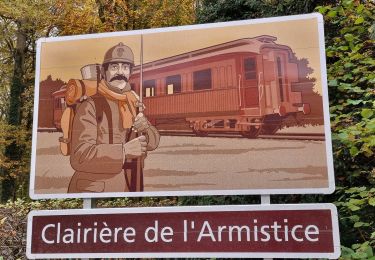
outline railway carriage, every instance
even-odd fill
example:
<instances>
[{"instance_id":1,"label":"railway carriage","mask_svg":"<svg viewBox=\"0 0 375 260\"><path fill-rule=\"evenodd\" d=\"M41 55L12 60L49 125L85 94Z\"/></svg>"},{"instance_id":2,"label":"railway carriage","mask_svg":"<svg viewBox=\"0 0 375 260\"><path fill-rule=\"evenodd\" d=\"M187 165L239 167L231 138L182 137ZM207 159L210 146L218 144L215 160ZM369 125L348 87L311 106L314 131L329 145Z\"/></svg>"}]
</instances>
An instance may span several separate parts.
<instances>
[{"instance_id":1,"label":"railway carriage","mask_svg":"<svg viewBox=\"0 0 375 260\"><path fill-rule=\"evenodd\" d=\"M211 132L237 132L247 137L256 137L259 133L272 134L279 129L282 121L286 116L300 112L307 114L310 110L309 105L302 102L301 92L293 91L293 84L298 82L298 62L291 49L287 46L276 44L276 37L270 36L259 36L254 38L241 39L147 63L143 65L143 92L146 115L157 128L163 130L178 130L183 128L184 123L198 135L205 135ZM136 66L130 79L132 87L139 93L140 71L140 66Z\"/></svg>"},{"instance_id":2,"label":"railway carriage","mask_svg":"<svg viewBox=\"0 0 375 260\"><path fill-rule=\"evenodd\" d=\"M143 101L146 107L145 113L149 120L160 130L174 131L191 129L198 135L204 136L211 132L241 133L245 137L254 138L261 134L274 134L280 127L283 119L290 115L301 113L307 114L310 110L309 104L303 103L301 92L293 90L293 84L298 83L298 62L291 49L287 46L275 43L276 37L263 35L253 38L241 39L150 62L143 65ZM55 125L59 130L61 115L64 105L65 86L51 95L55 99L54 116ZM134 67L130 81L133 90L139 93L140 87L140 65Z\"/></svg>"},{"instance_id":3,"label":"railway carriage","mask_svg":"<svg viewBox=\"0 0 375 260\"><path fill-rule=\"evenodd\" d=\"M52 93L53 105L54 105L53 110L53 122L56 129L61 130L61 119L64 109L65 111L66 105L65 95L66 91L66 85L63 85L60 89Z\"/></svg>"}]
</instances>

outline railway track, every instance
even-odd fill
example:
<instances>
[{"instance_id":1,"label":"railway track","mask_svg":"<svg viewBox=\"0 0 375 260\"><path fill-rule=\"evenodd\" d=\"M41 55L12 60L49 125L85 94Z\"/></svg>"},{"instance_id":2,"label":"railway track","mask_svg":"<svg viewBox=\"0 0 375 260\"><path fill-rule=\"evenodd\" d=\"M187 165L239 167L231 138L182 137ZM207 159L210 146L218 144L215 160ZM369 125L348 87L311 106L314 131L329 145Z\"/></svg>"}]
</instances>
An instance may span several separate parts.
<instances>
[{"instance_id":1,"label":"railway track","mask_svg":"<svg viewBox=\"0 0 375 260\"><path fill-rule=\"evenodd\" d=\"M52 127L50 128L45 127L43 128L39 128L38 127L37 132L58 132L57 128Z\"/></svg>"},{"instance_id":2,"label":"railway track","mask_svg":"<svg viewBox=\"0 0 375 260\"><path fill-rule=\"evenodd\" d=\"M277 133L273 135L260 135L256 138L259 139L275 139L296 140L303 140L324 141L325 139L325 134L315 133ZM185 130L175 131L163 130L159 130L160 134L166 136L188 136L197 137L196 134L191 131ZM210 138L211 137L216 137L237 138L246 138L239 134L233 133L209 133L206 137Z\"/></svg>"},{"instance_id":3,"label":"railway track","mask_svg":"<svg viewBox=\"0 0 375 260\"><path fill-rule=\"evenodd\" d=\"M273 135L261 135L257 138L266 139L276 139L295 140L305 140L320 141L324 141L325 139L325 135L323 134L312 133L308 134L294 133L277 133Z\"/></svg>"},{"instance_id":4,"label":"railway track","mask_svg":"<svg viewBox=\"0 0 375 260\"><path fill-rule=\"evenodd\" d=\"M295 140L302 140L325 141L325 135L318 133L277 133L273 135L259 135L256 139L274 139ZM166 130L159 130L160 134L164 136L183 136L200 137L191 131L185 130L176 130L172 131ZM211 138L215 137L236 138L246 138L239 134L233 133L209 133L206 137ZM37 130L39 132L57 132L57 128L42 128Z\"/></svg>"}]
</instances>

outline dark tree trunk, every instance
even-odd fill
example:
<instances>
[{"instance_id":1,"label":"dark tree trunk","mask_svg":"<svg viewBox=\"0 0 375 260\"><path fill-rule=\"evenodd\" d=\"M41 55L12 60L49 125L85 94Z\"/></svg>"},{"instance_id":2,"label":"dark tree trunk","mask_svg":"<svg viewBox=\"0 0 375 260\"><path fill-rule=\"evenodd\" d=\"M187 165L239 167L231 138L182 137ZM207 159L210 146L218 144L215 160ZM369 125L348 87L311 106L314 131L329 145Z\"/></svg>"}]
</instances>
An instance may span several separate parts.
<instances>
[{"instance_id":1,"label":"dark tree trunk","mask_svg":"<svg viewBox=\"0 0 375 260\"><path fill-rule=\"evenodd\" d=\"M21 96L25 89L25 85L23 81L24 73L25 56L27 48L26 38L26 34L21 28L21 24L18 24L18 31L16 35L17 39L16 47L13 52L14 63L14 67L10 92L8 124L17 126L21 124L21 109L22 103ZM9 171L3 171L4 179L2 183L1 196L1 201L6 201L9 199L15 199L16 191L16 187L15 178L11 176ZM5 154L7 158L11 161L20 161L22 156L22 149L14 142L5 148Z\"/></svg>"},{"instance_id":2,"label":"dark tree trunk","mask_svg":"<svg viewBox=\"0 0 375 260\"><path fill-rule=\"evenodd\" d=\"M105 12L105 6L104 6L105 4L100 0L96 0L96 3L98 7L98 10L99 18L103 24L106 23Z\"/></svg>"}]
</instances>

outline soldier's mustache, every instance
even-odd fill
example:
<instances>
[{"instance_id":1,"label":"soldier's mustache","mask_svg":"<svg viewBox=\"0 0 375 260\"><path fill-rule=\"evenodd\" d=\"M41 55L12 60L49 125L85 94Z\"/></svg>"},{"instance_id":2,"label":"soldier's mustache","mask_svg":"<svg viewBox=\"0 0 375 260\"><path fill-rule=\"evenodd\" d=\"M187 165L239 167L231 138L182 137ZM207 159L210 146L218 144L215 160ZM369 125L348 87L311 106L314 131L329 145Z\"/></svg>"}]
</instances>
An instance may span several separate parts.
<instances>
[{"instance_id":1,"label":"soldier's mustache","mask_svg":"<svg viewBox=\"0 0 375 260\"><path fill-rule=\"evenodd\" d=\"M127 82L128 82L128 78L126 76L122 75L116 75L118 76L114 76L111 80L110 78L110 82L117 80L123 80Z\"/></svg>"}]
</instances>

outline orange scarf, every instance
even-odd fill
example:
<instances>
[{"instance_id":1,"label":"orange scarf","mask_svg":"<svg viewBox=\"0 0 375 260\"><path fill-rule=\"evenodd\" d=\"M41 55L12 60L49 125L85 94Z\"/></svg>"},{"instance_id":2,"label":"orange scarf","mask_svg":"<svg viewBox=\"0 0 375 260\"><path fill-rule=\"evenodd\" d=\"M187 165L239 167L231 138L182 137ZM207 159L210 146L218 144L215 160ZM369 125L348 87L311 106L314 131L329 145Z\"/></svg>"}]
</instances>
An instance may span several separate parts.
<instances>
[{"instance_id":1,"label":"orange scarf","mask_svg":"<svg viewBox=\"0 0 375 260\"><path fill-rule=\"evenodd\" d=\"M131 92L133 91L126 91L128 92L122 94L116 93L110 90L105 86L105 82L101 81L99 85L98 90L98 92L106 98L113 100L117 100L118 102L119 109L121 118L122 118L122 124L125 129L130 128L131 128L134 122L136 115L137 111L137 107L136 104L138 100L138 98Z\"/></svg>"}]
</instances>

